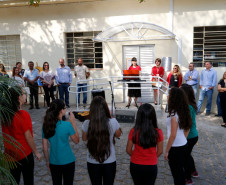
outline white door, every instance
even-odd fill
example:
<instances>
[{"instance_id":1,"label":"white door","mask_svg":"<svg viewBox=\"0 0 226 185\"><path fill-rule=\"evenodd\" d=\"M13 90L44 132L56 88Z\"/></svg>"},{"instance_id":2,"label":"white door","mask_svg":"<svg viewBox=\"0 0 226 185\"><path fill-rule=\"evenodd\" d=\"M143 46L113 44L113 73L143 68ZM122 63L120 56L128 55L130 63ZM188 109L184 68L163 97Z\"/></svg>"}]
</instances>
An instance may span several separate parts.
<instances>
[{"instance_id":1,"label":"white door","mask_svg":"<svg viewBox=\"0 0 226 185\"><path fill-rule=\"evenodd\" d=\"M138 65L140 65L139 56L140 52L139 54L139 48L140 50L139 46L123 46L123 62L124 60L123 65L123 70L128 70L132 63L131 64L131 59L134 57L136 57L138 61Z\"/></svg>"},{"instance_id":2,"label":"white door","mask_svg":"<svg viewBox=\"0 0 226 185\"><path fill-rule=\"evenodd\" d=\"M131 59L134 57L136 57L138 61L138 65L140 65L141 69L141 75L145 77L146 82L149 82L151 80L149 76L147 76L151 74L151 70L154 65L154 45L141 45L137 46L123 46L123 67L124 69L128 69L131 64ZM152 89L148 90L145 89L141 91L141 95L142 97L138 99L139 102L146 103L154 102L153 93ZM141 87L151 87L151 83L147 84L142 84Z\"/></svg>"}]
</instances>

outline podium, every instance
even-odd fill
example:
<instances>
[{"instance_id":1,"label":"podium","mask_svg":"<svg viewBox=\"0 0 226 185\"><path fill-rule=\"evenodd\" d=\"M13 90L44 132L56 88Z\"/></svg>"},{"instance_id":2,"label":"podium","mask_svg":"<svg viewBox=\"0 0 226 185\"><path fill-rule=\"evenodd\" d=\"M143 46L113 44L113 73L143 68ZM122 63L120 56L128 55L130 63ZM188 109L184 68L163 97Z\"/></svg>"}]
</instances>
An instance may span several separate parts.
<instances>
[{"instance_id":1,"label":"podium","mask_svg":"<svg viewBox=\"0 0 226 185\"><path fill-rule=\"evenodd\" d=\"M140 78L138 78L139 76L139 70L123 70L123 76L124 76L123 80L136 80ZM128 76L134 76L134 78L132 77L125 77Z\"/></svg>"}]
</instances>

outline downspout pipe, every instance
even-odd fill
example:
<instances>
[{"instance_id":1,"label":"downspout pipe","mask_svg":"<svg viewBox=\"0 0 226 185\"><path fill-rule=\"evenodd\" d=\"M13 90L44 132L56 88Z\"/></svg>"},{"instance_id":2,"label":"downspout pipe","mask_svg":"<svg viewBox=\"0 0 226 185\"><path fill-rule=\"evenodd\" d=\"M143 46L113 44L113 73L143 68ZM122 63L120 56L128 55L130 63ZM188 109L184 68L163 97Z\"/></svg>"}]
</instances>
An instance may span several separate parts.
<instances>
[{"instance_id":1,"label":"downspout pipe","mask_svg":"<svg viewBox=\"0 0 226 185\"><path fill-rule=\"evenodd\" d=\"M169 15L169 28L171 32L173 32L173 28L174 24L173 26L174 14L174 0L170 0ZM178 55L177 57L178 65L181 66L182 54L182 39L177 36L175 37L177 38L175 38L177 42L178 48Z\"/></svg>"}]
</instances>

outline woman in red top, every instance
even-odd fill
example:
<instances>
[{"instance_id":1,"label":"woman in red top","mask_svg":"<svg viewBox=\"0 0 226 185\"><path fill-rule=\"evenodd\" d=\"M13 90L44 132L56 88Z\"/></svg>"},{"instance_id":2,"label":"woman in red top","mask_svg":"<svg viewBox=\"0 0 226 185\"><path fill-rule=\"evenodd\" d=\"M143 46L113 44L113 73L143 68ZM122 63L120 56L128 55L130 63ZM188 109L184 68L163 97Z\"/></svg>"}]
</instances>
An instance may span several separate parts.
<instances>
[{"instance_id":1,"label":"woman in red top","mask_svg":"<svg viewBox=\"0 0 226 185\"><path fill-rule=\"evenodd\" d=\"M163 150L163 135L162 130L158 128L157 124L157 120L155 110L153 106L149 104L144 104L139 107L137 114L136 125L131 130L129 134L126 151L131 157L130 168L130 172L133 179L135 185L154 185L157 175L157 163L158 157L162 154ZM135 146L133 151L133 145Z\"/></svg>"},{"instance_id":2,"label":"woman in red top","mask_svg":"<svg viewBox=\"0 0 226 185\"><path fill-rule=\"evenodd\" d=\"M169 84L170 89L172 87L180 87L182 83L182 74L179 66L177 65L176 64L173 68L173 69L169 74L167 78L167 81Z\"/></svg>"},{"instance_id":3,"label":"woman in red top","mask_svg":"<svg viewBox=\"0 0 226 185\"><path fill-rule=\"evenodd\" d=\"M164 74L164 69L161 65L161 60L162 59L158 58L155 60L156 67L155 65L152 69L152 71L151 75L154 76L158 76L162 78L163 78ZM157 101L158 91L157 89L154 89L154 95L155 105L157 105ZM152 81L158 81L158 79L156 78L152 78ZM153 84L152 87L156 88L156 85ZM161 80L160 80L161 82L163 81Z\"/></svg>"},{"instance_id":4,"label":"woman in red top","mask_svg":"<svg viewBox=\"0 0 226 185\"><path fill-rule=\"evenodd\" d=\"M132 97L135 97L135 105L138 109L137 101L138 97L141 97L141 89L128 89L128 96L129 98L128 103L126 107L128 107L129 108L131 103ZM132 64L129 68L128 70L136 70L141 71L140 65L139 67L137 64L137 60L134 56L131 61L132 63ZM138 88L142 87L140 85L140 83L128 83L128 87L130 88L133 87Z\"/></svg>"},{"instance_id":5,"label":"woman in red top","mask_svg":"<svg viewBox=\"0 0 226 185\"><path fill-rule=\"evenodd\" d=\"M11 88L6 86L9 92L8 96L4 97L8 100L3 102L2 101L4 107L8 109L14 111L9 113L11 117L9 122L7 118L2 118L2 123L1 121L2 127L3 137L7 140L12 142L4 142L5 153L13 158L10 159L17 162L16 167L10 170L12 175L19 185L21 173L22 171L24 181L24 185L34 185L34 160L32 150L39 161L41 159L41 155L38 151L34 142L33 137L32 124L30 116L25 110L20 110L22 105L26 100L26 96L25 92L21 89L14 90L16 88ZM11 137L15 139L19 144L17 144L13 139L12 141Z\"/></svg>"}]
</instances>

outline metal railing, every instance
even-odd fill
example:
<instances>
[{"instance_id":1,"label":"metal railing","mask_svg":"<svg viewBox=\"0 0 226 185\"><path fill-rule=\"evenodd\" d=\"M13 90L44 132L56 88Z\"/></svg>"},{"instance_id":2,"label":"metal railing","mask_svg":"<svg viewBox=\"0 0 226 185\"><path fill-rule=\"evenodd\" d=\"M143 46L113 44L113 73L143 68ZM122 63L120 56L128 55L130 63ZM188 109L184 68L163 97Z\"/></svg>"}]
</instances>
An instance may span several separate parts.
<instances>
[{"instance_id":1,"label":"metal railing","mask_svg":"<svg viewBox=\"0 0 226 185\"><path fill-rule=\"evenodd\" d=\"M169 91L169 86L168 82L164 79L158 76L150 76L152 75L144 76L138 76L140 77L134 76L124 76L120 75L122 76L113 76L98 78L89 79L85 80L77 81L75 86L70 86L67 90L71 93L76 94L76 107L77 111L81 111L84 109L79 109L78 94L84 93L89 93L103 91L110 91L112 96L112 114L114 114L115 110L115 106L114 91L118 89L126 90L127 89L139 89L144 90L142 89L152 90L157 89L158 94L157 98L157 102L159 105L160 99L160 92L164 94L168 95ZM129 87L123 84L136 84L134 83L146 84L150 84L145 87ZM82 88L83 87L87 87L87 91L82 91L78 92L78 88ZM127 79L132 78L130 79L138 78L135 80L122 80L126 78ZM156 79L156 81L151 81L152 77ZM88 85L78 86L78 84L86 84ZM160 84L154 87L152 85L155 84ZM91 86L92 88L93 89L88 90Z\"/></svg>"}]
</instances>

